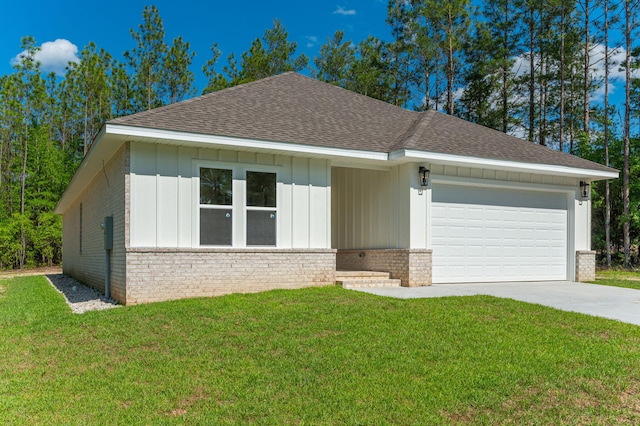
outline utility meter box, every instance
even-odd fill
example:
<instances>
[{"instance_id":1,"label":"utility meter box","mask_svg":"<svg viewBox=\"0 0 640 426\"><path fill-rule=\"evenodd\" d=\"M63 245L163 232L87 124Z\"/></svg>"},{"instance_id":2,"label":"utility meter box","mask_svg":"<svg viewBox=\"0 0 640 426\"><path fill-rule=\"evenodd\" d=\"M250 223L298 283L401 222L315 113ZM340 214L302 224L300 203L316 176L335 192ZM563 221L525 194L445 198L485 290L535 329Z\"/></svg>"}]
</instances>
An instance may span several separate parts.
<instances>
[{"instance_id":1,"label":"utility meter box","mask_svg":"<svg viewBox=\"0 0 640 426\"><path fill-rule=\"evenodd\" d=\"M113 250L113 216L104 217L101 227L103 229L104 237L104 250Z\"/></svg>"}]
</instances>

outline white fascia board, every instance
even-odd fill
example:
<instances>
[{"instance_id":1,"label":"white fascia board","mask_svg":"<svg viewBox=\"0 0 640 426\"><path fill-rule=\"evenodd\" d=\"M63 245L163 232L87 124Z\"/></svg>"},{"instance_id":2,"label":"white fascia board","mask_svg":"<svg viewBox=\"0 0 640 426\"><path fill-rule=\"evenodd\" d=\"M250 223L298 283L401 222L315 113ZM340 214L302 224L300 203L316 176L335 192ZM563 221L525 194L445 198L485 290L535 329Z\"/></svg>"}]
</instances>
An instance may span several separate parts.
<instances>
[{"instance_id":1,"label":"white fascia board","mask_svg":"<svg viewBox=\"0 0 640 426\"><path fill-rule=\"evenodd\" d=\"M389 153L389 160L410 160L429 161L448 165L479 168L484 168L518 172L576 177L594 180L609 179L618 178L618 172L610 172L590 169L574 168L566 166L519 162L515 161L482 158L414 150L398 150Z\"/></svg>"},{"instance_id":2,"label":"white fascia board","mask_svg":"<svg viewBox=\"0 0 640 426\"><path fill-rule=\"evenodd\" d=\"M182 142L207 146L227 147L231 150L235 148L277 151L291 155L301 154L328 157L347 158L378 161L388 161L388 153L325 147L292 143L239 138L225 136L209 135L175 131L128 126L113 124L107 124L106 129L107 134L126 136L144 139L150 138L157 142L165 141L169 143Z\"/></svg>"}]
</instances>

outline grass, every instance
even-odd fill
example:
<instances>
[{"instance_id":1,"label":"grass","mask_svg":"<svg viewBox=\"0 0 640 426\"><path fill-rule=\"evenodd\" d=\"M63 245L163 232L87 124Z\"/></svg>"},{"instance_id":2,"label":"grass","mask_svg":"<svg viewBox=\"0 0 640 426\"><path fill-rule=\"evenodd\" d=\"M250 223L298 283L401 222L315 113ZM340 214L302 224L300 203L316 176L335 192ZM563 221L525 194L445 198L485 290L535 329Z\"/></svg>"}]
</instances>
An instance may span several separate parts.
<instances>
[{"instance_id":1,"label":"grass","mask_svg":"<svg viewBox=\"0 0 640 426\"><path fill-rule=\"evenodd\" d=\"M510 300L481 296L415 300L396 300L330 287L159 303L74 315L42 276L0 280L0 424L437 424L638 424L640 420L640 327Z\"/></svg>"},{"instance_id":2,"label":"grass","mask_svg":"<svg viewBox=\"0 0 640 426\"><path fill-rule=\"evenodd\" d=\"M614 286L636 289L640 289L640 273L636 271L630 271L610 269L608 270L599 270L597 271L595 284Z\"/></svg>"}]
</instances>

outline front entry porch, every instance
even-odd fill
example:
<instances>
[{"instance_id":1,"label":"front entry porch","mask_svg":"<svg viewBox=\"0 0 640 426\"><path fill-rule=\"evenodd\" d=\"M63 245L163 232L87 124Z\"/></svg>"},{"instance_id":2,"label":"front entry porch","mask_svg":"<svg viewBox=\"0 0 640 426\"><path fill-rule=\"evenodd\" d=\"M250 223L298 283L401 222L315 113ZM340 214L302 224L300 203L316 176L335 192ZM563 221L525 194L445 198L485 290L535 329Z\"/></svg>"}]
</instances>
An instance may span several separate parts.
<instances>
[{"instance_id":1,"label":"front entry porch","mask_svg":"<svg viewBox=\"0 0 640 426\"><path fill-rule=\"evenodd\" d=\"M432 250L427 248L427 197L431 194L417 182L419 165L415 164L404 164L384 169L375 169L340 167L332 167L331 232L332 248L337 249L336 260L337 275L342 271L368 271L388 273L391 279L400 281L400 285L406 287L429 286L432 282Z\"/></svg>"},{"instance_id":2,"label":"front entry porch","mask_svg":"<svg viewBox=\"0 0 640 426\"><path fill-rule=\"evenodd\" d=\"M337 249L336 262L337 276L342 271L375 271L388 273L390 278L400 280L400 285L404 287L414 287L431 285L432 251L427 249Z\"/></svg>"}]
</instances>

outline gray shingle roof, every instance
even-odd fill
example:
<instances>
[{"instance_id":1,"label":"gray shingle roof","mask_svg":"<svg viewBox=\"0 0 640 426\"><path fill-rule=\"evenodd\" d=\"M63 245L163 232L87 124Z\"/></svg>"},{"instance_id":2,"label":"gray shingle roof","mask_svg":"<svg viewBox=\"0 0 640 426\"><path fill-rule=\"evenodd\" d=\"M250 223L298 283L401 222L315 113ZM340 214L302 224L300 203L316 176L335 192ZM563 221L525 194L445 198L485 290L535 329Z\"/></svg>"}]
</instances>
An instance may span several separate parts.
<instances>
[{"instance_id":1,"label":"gray shingle roof","mask_svg":"<svg viewBox=\"0 0 640 426\"><path fill-rule=\"evenodd\" d=\"M417 112L406 110L293 72L289 72L254 82L211 93L175 104L111 120L109 124L115 124L184 132L303 144L317 146L383 152L407 149L501 160L572 167L604 171L614 171L607 167L508 135L501 132L433 111Z\"/></svg>"}]
</instances>

